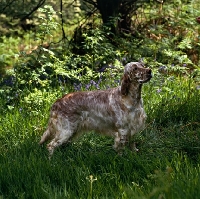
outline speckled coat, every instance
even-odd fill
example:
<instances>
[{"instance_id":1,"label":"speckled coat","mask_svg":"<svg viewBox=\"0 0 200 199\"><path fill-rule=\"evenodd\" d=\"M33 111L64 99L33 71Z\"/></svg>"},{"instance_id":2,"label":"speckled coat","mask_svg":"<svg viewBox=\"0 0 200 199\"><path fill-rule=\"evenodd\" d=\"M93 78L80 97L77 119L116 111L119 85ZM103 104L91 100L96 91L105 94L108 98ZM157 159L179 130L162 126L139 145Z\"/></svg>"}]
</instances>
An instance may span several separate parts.
<instances>
[{"instance_id":1,"label":"speckled coat","mask_svg":"<svg viewBox=\"0 0 200 199\"><path fill-rule=\"evenodd\" d=\"M91 131L114 137L114 148L119 152L134 134L140 131L144 128L146 117L141 96L142 84L150 80L152 76L150 68L145 68L141 62L131 62L126 65L124 69L124 74L122 78L121 86L105 90L86 91L70 93L65 95L54 103L51 109L49 122L47 130L44 133L39 144L43 144L46 140L51 140L47 147L51 155L56 147L57 147L80 136L80 134ZM137 151L134 144L133 145Z\"/></svg>"}]
</instances>

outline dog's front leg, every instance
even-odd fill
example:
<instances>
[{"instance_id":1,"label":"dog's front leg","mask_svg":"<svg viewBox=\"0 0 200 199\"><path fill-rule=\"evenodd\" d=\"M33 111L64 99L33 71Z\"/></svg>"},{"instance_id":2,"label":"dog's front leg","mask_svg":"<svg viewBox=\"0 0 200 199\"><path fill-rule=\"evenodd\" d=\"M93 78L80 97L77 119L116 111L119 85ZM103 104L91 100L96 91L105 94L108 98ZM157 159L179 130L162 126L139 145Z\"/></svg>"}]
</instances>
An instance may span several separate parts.
<instances>
[{"instance_id":1,"label":"dog's front leg","mask_svg":"<svg viewBox=\"0 0 200 199\"><path fill-rule=\"evenodd\" d=\"M118 132L116 132L115 135L114 142L113 149L118 152L120 141L120 137Z\"/></svg>"},{"instance_id":2,"label":"dog's front leg","mask_svg":"<svg viewBox=\"0 0 200 199\"><path fill-rule=\"evenodd\" d=\"M115 134L115 138L113 147L121 156L122 152L122 151L127 143L128 139L127 141L127 134L126 130L120 129L118 133L117 131Z\"/></svg>"},{"instance_id":3,"label":"dog's front leg","mask_svg":"<svg viewBox=\"0 0 200 199\"><path fill-rule=\"evenodd\" d=\"M136 146L136 143L134 141L130 143L130 147L131 151L136 152L140 151L139 150Z\"/></svg>"}]
</instances>

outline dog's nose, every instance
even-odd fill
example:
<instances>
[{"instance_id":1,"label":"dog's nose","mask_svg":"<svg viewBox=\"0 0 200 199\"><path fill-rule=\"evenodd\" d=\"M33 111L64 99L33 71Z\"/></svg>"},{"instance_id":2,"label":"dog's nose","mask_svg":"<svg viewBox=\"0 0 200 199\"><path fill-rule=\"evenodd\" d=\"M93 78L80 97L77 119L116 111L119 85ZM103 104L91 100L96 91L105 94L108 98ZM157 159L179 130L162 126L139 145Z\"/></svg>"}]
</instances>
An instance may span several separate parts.
<instances>
[{"instance_id":1,"label":"dog's nose","mask_svg":"<svg viewBox=\"0 0 200 199\"><path fill-rule=\"evenodd\" d=\"M151 74L151 69L149 68L147 68L147 73L150 74Z\"/></svg>"},{"instance_id":2,"label":"dog's nose","mask_svg":"<svg viewBox=\"0 0 200 199\"><path fill-rule=\"evenodd\" d=\"M151 69L148 68L148 74L151 74Z\"/></svg>"}]
</instances>

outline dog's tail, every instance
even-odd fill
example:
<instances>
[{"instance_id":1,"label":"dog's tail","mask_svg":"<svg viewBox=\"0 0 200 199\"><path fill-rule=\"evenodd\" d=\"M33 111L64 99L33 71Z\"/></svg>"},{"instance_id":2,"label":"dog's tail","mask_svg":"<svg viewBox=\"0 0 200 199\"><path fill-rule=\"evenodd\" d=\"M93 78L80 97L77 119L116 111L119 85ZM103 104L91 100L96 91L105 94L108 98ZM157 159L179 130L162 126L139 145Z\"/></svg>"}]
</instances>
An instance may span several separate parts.
<instances>
[{"instance_id":1,"label":"dog's tail","mask_svg":"<svg viewBox=\"0 0 200 199\"><path fill-rule=\"evenodd\" d=\"M50 118L48 124L48 126L46 130L43 134L39 143L41 145L45 142L53 138L54 138L57 128L57 121L58 123L57 113L52 111L51 110Z\"/></svg>"},{"instance_id":2,"label":"dog's tail","mask_svg":"<svg viewBox=\"0 0 200 199\"><path fill-rule=\"evenodd\" d=\"M41 145L45 142L53 138L54 138L55 135L57 130L58 116L56 115L58 115L56 111L51 111L50 116L49 123L48 121L48 126L46 130L43 134L39 143Z\"/></svg>"},{"instance_id":3,"label":"dog's tail","mask_svg":"<svg viewBox=\"0 0 200 199\"><path fill-rule=\"evenodd\" d=\"M49 128L47 128L47 129L43 134L39 143L41 145L45 142L50 139L51 135L50 130L49 132Z\"/></svg>"}]
</instances>

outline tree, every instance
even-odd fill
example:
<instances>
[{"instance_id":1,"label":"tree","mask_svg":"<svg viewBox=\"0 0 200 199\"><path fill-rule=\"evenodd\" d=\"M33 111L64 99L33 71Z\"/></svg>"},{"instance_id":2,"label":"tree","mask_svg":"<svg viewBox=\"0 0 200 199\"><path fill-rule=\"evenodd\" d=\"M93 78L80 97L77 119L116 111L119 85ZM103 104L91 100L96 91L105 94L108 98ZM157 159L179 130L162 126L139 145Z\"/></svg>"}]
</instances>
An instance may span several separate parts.
<instances>
[{"instance_id":1,"label":"tree","mask_svg":"<svg viewBox=\"0 0 200 199\"><path fill-rule=\"evenodd\" d=\"M97 9L98 9L101 15L102 19L104 25L110 27L111 31L111 32L116 33L123 32L127 32L127 33L131 32L131 19L133 15L139 6L140 6L145 2L149 2L149 0L84 0L82 1L92 5Z\"/></svg>"}]
</instances>

